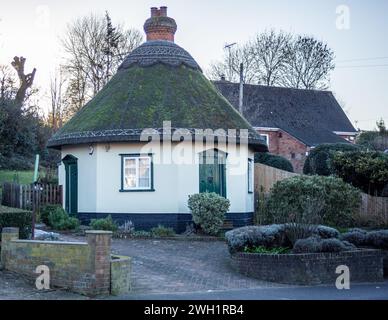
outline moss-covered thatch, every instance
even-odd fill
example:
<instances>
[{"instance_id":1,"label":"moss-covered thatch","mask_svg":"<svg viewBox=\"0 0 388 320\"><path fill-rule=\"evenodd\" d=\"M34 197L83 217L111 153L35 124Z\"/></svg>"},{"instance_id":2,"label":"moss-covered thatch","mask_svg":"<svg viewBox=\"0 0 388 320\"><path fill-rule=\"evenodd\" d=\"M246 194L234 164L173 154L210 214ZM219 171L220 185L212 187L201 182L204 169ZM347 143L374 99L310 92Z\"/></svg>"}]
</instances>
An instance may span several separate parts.
<instances>
[{"instance_id":1,"label":"moss-covered thatch","mask_svg":"<svg viewBox=\"0 0 388 320\"><path fill-rule=\"evenodd\" d=\"M49 145L53 147L76 142L74 133L94 132L110 130L156 128L163 128L163 121L170 121L173 128L202 129L249 129L256 144L262 149L266 148L251 126L219 92L209 80L199 71L183 65L175 67L159 63L148 67L142 67L135 65L126 69L121 69L99 93L87 104L54 136Z\"/></svg>"}]
</instances>

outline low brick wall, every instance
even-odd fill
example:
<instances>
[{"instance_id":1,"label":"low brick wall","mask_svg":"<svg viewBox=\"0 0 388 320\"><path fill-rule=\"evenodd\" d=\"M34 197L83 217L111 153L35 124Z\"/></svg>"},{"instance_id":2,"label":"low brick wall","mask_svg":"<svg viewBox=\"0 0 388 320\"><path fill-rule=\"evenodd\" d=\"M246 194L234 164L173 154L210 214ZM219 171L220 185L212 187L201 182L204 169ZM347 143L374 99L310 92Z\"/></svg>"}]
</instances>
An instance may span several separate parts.
<instances>
[{"instance_id":1,"label":"low brick wall","mask_svg":"<svg viewBox=\"0 0 388 320\"><path fill-rule=\"evenodd\" d=\"M351 282L379 282L384 280L383 273L383 256L381 251L377 250L362 250L358 251L335 253L303 254L288 254L280 255L260 254L238 253L232 254L232 266L239 272L248 276L267 281L287 284L302 285L334 284L339 275L336 272L336 268L341 265L345 265L349 267L350 271L350 278Z\"/></svg>"},{"instance_id":2,"label":"low brick wall","mask_svg":"<svg viewBox=\"0 0 388 320\"><path fill-rule=\"evenodd\" d=\"M111 267L111 239L112 233L104 231L86 231L87 243L61 242L33 241L19 240L19 230L16 228L3 228L2 235L1 262L0 267L4 269L25 275L35 280L39 275L34 272L38 266L43 265L49 267L50 273L50 286L66 288L75 292L87 295L105 295L110 293Z\"/></svg>"}]
</instances>

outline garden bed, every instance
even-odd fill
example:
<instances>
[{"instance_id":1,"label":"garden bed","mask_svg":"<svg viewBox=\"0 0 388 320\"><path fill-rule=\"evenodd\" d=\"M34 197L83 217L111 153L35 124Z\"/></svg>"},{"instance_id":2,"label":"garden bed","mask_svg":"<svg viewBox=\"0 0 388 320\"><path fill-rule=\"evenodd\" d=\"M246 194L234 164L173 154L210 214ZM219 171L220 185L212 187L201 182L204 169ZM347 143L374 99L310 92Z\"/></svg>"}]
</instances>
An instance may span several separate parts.
<instances>
[{"instance_id":1,"label":"garden bed","mask_svg":"<svg viewBox=\"0 0 388 320\"><path fill-rule=\"evenodd\" d=\"M315 253L293 254L263 254L245 253L239 252L231 254L232 261L232 265L236 270L244 275L267 281L295 285L309 285L330 284L334 285L339 274L336 274L337 267L344 264L350 268L350 282L381 282L384 280L383 271L383 253L379 250L358 250L353 251L330 253Z\"/></svg>"}]
</instances>

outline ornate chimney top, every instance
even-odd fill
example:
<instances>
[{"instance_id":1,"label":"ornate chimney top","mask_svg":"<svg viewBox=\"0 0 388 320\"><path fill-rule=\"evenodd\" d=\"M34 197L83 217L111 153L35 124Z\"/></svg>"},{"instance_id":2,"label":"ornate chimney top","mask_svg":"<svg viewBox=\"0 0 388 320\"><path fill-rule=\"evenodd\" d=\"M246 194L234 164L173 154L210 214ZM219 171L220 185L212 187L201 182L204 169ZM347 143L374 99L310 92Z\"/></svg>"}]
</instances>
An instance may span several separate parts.
<instances>
[{"instance_id":1,"label":"ornate chimney top","mask_svg":"<svg viewBox=\"0 0 388 320\"><path fill-rule=\"evenodd\" d=\"M147 41L162 40L174 42L174 36L177 29L177 25L174 19L167 16L167 7L163 6L159 8L153 7L151 9L151 18L147 19L144 25L144 30L147 36Z\"/></svg>"}]
</instances>

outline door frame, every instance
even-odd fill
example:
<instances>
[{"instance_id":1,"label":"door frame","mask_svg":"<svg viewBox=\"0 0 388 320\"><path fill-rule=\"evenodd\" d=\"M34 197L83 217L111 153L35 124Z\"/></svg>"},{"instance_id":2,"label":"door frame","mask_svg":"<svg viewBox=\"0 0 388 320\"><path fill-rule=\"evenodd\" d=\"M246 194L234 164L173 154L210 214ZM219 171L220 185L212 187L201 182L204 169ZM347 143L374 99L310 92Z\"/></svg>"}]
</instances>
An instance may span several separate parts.
<instances>
[{"instance_id":1,"label":"door frame","mask_svg":"<svg viewBox=\"0 0 388 320\"><path fill-rule=\"evenodd\" d=\"M78 159L72 155L68 155L61 160L65 166L65 182L66 186L65 191L65 210L70 214L78 214ZM71 170L75 165L76 170L76 174L75 178L71 178ZM72 199L72 195L76 197L76 200ZM75 189L75 191L72 190Z\"/></svg>"}]
</instances>

